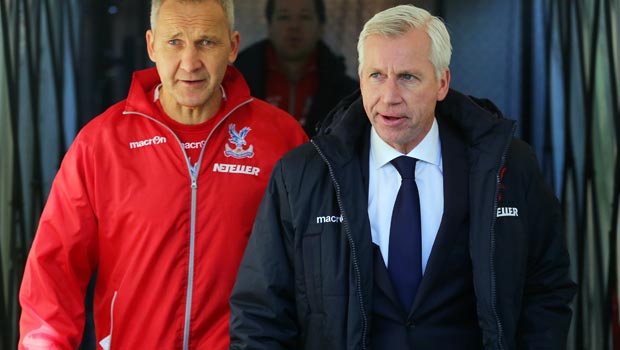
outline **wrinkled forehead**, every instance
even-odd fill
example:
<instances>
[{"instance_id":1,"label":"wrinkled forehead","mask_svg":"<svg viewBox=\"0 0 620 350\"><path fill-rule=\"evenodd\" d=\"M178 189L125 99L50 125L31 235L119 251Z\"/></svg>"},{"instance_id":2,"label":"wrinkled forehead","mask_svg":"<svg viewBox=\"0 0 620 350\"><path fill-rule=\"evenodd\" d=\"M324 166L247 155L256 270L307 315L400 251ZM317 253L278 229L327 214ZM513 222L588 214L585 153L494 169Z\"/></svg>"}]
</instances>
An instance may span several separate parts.
<instances>
[{"instance_id":1,"label":"wrinkled forehead","mask_svg":"<svg viewBox=\"0 0 620 350\"><path fill-rule=\"evenodd\" d=\"M168 12L175 12L180 15L189 12L199 16L221 17L230 31L233 31L234 13L229 11L235 11L231 1L221 0L154 0L151 9L151 28L153 29L161 23L162 19L162 14L168 14Z\"/></svg>"},{"instance_id":2,"label":"wrinkled forehead","mask_svg":"<svg viewBox=\"0 0 620 350\"><path fill-rule=\"evenodd\" d=\"M363 67L374 64L379 65L388 64L406 67L426 62L430 63L430 53L431 49L430 40L426 34L422 31L417 32L411 31L401 35L372 34L366 37L364 46L362 47L364 59L361 63Z\"/></svg>"},{"instance_id":3,"label":"wrinkled forehead","mask_svg":"<svg viewBox=\"0 0 620 350\"><path fill-rule=\"evenodd\" d=\"M189 5L186 1L185 4L178 0L169 0L166 4L162 5L157 20L157 31L162 33L169 34L173 32L211 33L228 32L228 25L225 15L220 5L215 0L207 1L193 2Z\"/></svg>"}]
</instances>

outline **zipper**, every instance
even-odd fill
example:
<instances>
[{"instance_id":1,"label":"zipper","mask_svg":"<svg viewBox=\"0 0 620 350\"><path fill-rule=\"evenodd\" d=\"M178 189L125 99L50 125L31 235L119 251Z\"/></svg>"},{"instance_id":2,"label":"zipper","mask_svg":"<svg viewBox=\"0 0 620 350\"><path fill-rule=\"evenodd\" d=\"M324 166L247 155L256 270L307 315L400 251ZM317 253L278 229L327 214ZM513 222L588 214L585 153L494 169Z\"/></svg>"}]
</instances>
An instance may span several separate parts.
<instances>
[{"instance_id":1,"label":"zipper","mask_svg":"<svg viewBox=\"0 0 620 350\"><path fill-rule=\"evenodd\" d=\"M342 201L340 186L335 177L333 169L331 164L315 141L311 139L311 142L320 156L327 165L330 177L334 185L338 204L343 220L343 226L345 230L345 234L350 245L352 258L356 279L357 295L359 300L362 318L362 350L366 350L366 343L368 323L362 292L361 281L361 273L358 260L356 247L352 236Z\"/></svg>"},{"instance_id":2,"label":"zipper","mask_svg":"<svg viewBox=\"0 0 620 350\"><path fill-rule=\"evenodd\" d=\"M111 348L111 343L113 334L114 324L114 306L118 291L114 291L110 306L110 330L109 335L102 339L99 343L102 349L106 350L110 350Z\"/></svg>"},{"instance_id":3,"label":"zipper","mask_svg":"<svg viewBox=\"0 0 620 350\"><path fill-rule=\"evenodd\" d=\"M498 333L498 345L500 350L504 350L503 339L503 326L501 320L498 315L497 308L496 272L495 269L495 250L496 246L495 235L495 224L497 219L496 217L498 202L498 197L501 180L500 173L505 163L508 150L511 143L510 141L515 131L516 127L513 123L510 134L510 138L503 150L498 170L496 174L496 184L493 205L493 211L490 235L490 260L491 290L491 309L494 319L495 317Z\"/></svg>"},{"instance_id":4,"label":"zipper","mask_svg":"<svg viewBox=\"0 0 620 350\"><path fill-rule=\"evenodd\" d=\"M118 291L115 291L111 302L110 311L110 337L111 337L113 333L114 323L114 309L115 301L117 297Z\"/></svg>"},{"instance_id":5,"label":"zipper","mask_svg":"<svg viewBox=\"0 0 620 350\"><path fill-rule=\"evenodd\" d=\"M253 97L240 103L229 111L212 129L206 139L197 162L196 162L194 171L186 151L181 141L171 128L162 122L151 116L138 112L128 111L124 111L122 115L129 115L133 114L141 116L153 121L161 125L171 133L177 141L184 155L190 178L191 196L190 231L190 250L188 260L189 261L188 268L187 288L185 310L183 338L183 350L189 350L189 344L191 320L192 300L193 290L195 250L195 239L196 233L195 229L196 221L197 194L198 186L197 180L199 175L201 162L205 151L208 145L210 139L216 130L227 120L230 115L243 106L253 101Z\"/></svg>"},{"instance_id":6,"label":"zipper","mask_svg":"<svg viewBox=\"0 0 620 350\"><path fill-rule=\"evenodd\" d=\"M199 167L197 164L195 172L191 176L191 193L192 191L191 200L190 231L190 250L189 257L187 287L185 311L184 327L183 348L185 350L189 350L189 343L191 320L192 299L193 293L194 259L195 261L195 236L196 214L197 192L198 185L197 183L197 179L199 171ZM203 150L208 145L206 141ZM202 151L199 160L202 158ZM207 139L208 140L210 138L210 134Z\"/></svg>"}]
</instances>

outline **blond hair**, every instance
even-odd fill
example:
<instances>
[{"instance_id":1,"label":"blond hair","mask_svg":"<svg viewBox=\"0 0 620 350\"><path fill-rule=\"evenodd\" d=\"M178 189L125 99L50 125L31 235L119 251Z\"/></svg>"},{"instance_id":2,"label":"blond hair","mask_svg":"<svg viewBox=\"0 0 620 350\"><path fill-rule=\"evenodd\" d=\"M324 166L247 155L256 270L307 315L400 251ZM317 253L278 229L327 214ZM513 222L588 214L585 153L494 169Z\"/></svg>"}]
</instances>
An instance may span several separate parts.
<instances>
[{"instance_id":1,"label":"blond hair","mask_svg":"<svg viewBox=\"0 0 620 350\"><path fill-rule=\"evenodd\" d=\"M431 50L429 59L434 66L436 78L440 79L444 71L449 67L452 50L449 34L446 27L440 18L432 15L427 11L412 5L399 5L380 12L373 16L364 26L360 34L357 47L360 73L364 60L364 48L365 42L368 36L377 34L388 37L393 37L403 35L413 29L424 29L431 39Z\"/></svg>"},{"instance_id":2,"label":"blond hair","mask_svg":"<svg viewBox=\"0 0 620 350\"><path fill-rule=\"evenodd\" d=\"M234 24L235 20L234 13L234 5L233 0L217 0L223 9L228 22L230 31L234 31ZM157 19L161 6L165 0L152 0L151 7L150 20L151 30L154 31L157 23ZM175 0L173 1L190 2L203 2L209 0Z\"/></svg>"}]
</instances>

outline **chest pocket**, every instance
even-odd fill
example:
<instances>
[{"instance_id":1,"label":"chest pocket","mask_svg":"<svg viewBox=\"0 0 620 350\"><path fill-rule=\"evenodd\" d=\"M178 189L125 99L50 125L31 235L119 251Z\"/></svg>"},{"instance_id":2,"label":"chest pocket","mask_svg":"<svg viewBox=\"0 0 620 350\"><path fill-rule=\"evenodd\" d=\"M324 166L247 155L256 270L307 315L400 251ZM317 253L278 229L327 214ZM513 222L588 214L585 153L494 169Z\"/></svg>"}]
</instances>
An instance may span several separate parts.
<instances>
[{"instance_id":1,"label":"chest pocket","mask_svg":"<svg viewBox=\"0 0 620 350\"><path fill-rule=\"evenodd\" d=\"M307 296L311 311L322 310L323 306L321 295L322 293L321 268L321 232L320 227L313 227L313 230L309 230L303 237L302 244L302 257L304 269L303 279Z\"/></svg>"},{"instance_id":2,"label":"chest pocket","mask_svg":"<svg viewBox=\"0 0 620 350\"><path fill-rule=\"evenodd\" d=\"M525 266L528 254L528 237L526 228L526 211L509 202L499 203L496 213L495 227L494 230L496 241L496 251L497 263L502 265L505 273L518 279L523 277L525 273Z\"/></svg>"},{"instance_id":3,"label":"chest pocket","mask_svg":"<svg viewBox=\"0 0 620 350\"><path fill-rule=\"evenodd\" d=\"M349 285L350 254L348 244L342 228L342 223L338 220L334 222L328 222L310 225L302 238L302 259L304 267L304 283L306 287L308 301L313 311L323 308L324 297L341 296L348 295Z\"/></svg>"}]
</instances>

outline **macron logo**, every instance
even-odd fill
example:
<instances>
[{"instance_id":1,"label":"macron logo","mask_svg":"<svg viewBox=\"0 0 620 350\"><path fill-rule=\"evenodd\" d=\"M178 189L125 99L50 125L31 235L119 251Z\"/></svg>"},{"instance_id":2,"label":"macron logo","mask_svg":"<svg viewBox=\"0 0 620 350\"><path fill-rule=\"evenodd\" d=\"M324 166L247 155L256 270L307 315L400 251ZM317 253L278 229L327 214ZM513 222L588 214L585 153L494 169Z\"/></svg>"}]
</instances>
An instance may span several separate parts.
<instances>
[{"instance_id":1,"label":"macron logo","mask_svg":"<svg viewBox=\"0 0 620 350\"><path fill-rule=\"evenodd\" d=\"M497 210L496 217L518 217L518 208L512 207L498 207Z\"/></svg>"},{"instance_id":2,"label":"macron logo","mask_svg":"<svg viewBox=\"0 0 620 350\"><path fill-rule=\"evenodd\" d=\"M342 223L343 219L343 217L341 216L319 216L316 218L316 222L317 224L330 223Z\"/></svg>"},{"instance_id":3,"label":"macron logo","mask_svg":"<svg viewBox=\"0 0 620 350\"><path fill-rule=\"evenodd\" d=\"M167 143L167 139L165 137L161 136L152 137L154 138L139 141L131 142L129 142L129 145L130 149L134 149L153 145L157 145Z\"/></svg>"}]
</instances>

